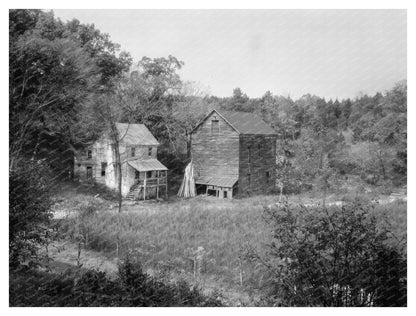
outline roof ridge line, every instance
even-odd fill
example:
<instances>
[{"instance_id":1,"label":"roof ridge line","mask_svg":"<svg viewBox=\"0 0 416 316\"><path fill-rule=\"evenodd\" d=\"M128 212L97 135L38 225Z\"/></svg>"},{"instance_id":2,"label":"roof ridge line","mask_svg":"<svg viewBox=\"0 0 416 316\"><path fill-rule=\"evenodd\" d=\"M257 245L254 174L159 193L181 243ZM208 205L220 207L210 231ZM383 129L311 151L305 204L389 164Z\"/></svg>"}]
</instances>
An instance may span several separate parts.
<instances>
[{"instance_id":1,"label":"roof ridge line","mask_svg":"<svg viewBox=\"0 0 416 316\"><path fill-rule=\"evenodd\" d=\"M221 118L225 120L238 134L241 134L241 132L230 123L217 109L213 109L202 119L198 122L196 126L190 131L190 135L191 134L208 118L213 112L215 112L222 117Z\"/></svg>"},{"instance_id":2,"label":"roof ridge line","mask_svg":"<svg viewBox=\"0 0 416 316\"><path fill-rule=\"evenodd\" d=\"M241 132L223 116L220 112L215 109L212 111L214 111L222 117L238 134L241 134Z\"/></svg>"}]
</instances>

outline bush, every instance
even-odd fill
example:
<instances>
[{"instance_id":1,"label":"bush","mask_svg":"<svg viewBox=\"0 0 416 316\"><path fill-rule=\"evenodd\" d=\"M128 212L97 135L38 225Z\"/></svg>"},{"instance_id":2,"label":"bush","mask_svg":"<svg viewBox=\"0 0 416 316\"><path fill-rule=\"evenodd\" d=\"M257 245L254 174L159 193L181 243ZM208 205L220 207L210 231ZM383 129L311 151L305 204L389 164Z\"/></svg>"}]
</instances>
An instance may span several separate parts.
<instances>
[{"instance_id":1,"label":"bush","mask_svg":"<svg viewBox=\"0 0 416 316\"><path fill-rule=\"evenodd\" d=\"M353 203L337 208L326 209L317 207L309 208L301 206L292 209L286 202L275 208L265 208L266 218L273 228L273 240L269 246L268 254L264 257L252 255L269 268L269 288L271 300L286 306L406 306L406 259L396 248L386 243L388 231L378 227L376 219L369 206L358 203Z\"/></svg>"},{"instance_id":2,"label":"bush","mask_svg":"<svg viewBox=\"0 0 416 316\"><path fill-rule=\"evenodd\" d=\"M48 226L51 216L50 208L51 204L50 192L51 192L52 181L48 174L48 168L39 162L31 161L22 161L15 170L11 170L9 176L9 263L11 267L16 267L19 263L34 264L38 261L37 256L37 250L40 245L47 243L52 231Z\"/></svg>"},{"instance_id":3,"label":"bush","mask_svg":"<svg viewBox=\"0 0 416 316\"><path fill-rule=\"evenodd\" d=\"M10 276L10 306L54 306L58 307L69 306L110 306L117 307L121 306L128 307L167 306L221 306L221 302L215 298L202 295L197 288L192 288L184 282L171 283L157 279L143 272L139 263L128 257L119 266L118 278L112 279L103 272L92 270L76 270L65 275L60 275L31 270L14 271Z\"/></svg>"}]
</instances>

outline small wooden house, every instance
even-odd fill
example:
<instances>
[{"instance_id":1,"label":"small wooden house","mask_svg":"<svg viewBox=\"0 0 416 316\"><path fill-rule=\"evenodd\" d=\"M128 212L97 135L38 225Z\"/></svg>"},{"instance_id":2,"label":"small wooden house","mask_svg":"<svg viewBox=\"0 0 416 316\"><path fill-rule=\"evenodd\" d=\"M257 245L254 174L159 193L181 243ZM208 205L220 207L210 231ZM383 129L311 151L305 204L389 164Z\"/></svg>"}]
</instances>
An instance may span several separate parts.
<instances>
[{"instance_id":1,"label":"small wooden house","mask_svg":"<svg viewBox=\"0 0 416 316\"><path fill-rule=\"evenodd\" d=\"M141 199L158 198L161 196L167 196L167 169L162 163L157 160L157 151L159 143L144 124L132 124L116 123L119 140L120 157L122 173L122 196L134 199ZM118 181L119 177L116 165L115 146L114 142L108 133L104 133L102 137L90 146L83 152L76 155L74 165L74 174L75 178L82 182L92 182L101 183L112 189L118 190Z\"/></svg>"},{"instance_id":2,"label":"small wooden house","mask_svg":"<svg viewBox=\"0 0 416 316\"><path fill-rule=\"evenodd\" d=\"M213 110L191 131L191 157L194 164L194 175L198 193L204 193L223 198L231 198L235 195L265 194L269 193L275 188L276 176L276 132L269 126L256 114L244 112L234 112Z\"/></svg>"}]
</instances>

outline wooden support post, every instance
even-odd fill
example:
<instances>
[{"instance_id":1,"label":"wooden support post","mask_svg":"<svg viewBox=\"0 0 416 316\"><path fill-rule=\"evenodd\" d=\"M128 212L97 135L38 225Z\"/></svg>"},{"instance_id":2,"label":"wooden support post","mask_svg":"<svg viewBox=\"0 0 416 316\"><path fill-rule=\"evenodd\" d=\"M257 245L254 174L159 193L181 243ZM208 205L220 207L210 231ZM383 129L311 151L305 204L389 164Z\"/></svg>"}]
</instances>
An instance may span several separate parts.
<instances>
[{"instance_id":1,"label":"wooden support post","mask_svg":"<svg viewBox=\"0 0 416 316\"><path fill-rule=\"evenodd\" d=\"M157 191L156 194L157 192L156 196L157 200L159 199L159 171L156 171L157 181L157 187L156 189Z\"/></svg>"},{"instance_id":2,"label":"wooden support post","mask_svg":"<svg viewBox=\"0 0 416 316\"><path fill-rule=\"evenodd\" d=\"M164 172L165 176L165 180L166 186L165 184L166 189L165 196L167 201L168 197L168 186L167 175L167 171Z\"/></svg>"},{"instance_id":3,"label":"wooden support post","mask_svg":"<svg viewBox=\"0 0 416 316\"><path fill-rule=\"evenodd\" d=\"M145 171L144 187L144 190L143 199L146 200L146 190L147 176L147 171Z\"/></svg>"}]
</instances>

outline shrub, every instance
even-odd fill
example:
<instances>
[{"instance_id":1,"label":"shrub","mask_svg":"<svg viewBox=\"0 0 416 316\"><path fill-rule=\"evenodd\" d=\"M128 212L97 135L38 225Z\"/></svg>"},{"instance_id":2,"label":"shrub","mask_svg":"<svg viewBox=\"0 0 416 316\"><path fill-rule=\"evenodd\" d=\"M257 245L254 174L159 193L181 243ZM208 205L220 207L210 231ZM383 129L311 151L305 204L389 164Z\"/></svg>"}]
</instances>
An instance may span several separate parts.
<instances>
[{"instance_id":1,"label":"shrub","mask_svg":"<svg viewBox=\"0 0 416 316\"><path fill-rule=\"evenodd\" d=\"M60 275L31 270L14 271L10 276L10 306L104 306L144 307L151 306L221 306L221 302L216 298L202 295L198 289L190 286L183 281L171 283L157 279L143 272L139 263L127 257L120 265L118 277L112 279L103 272L95 270L86 270L78 269L64 275Z\"/></svg>"},{"instance_id":2,"label":"shrub","mask_svg":"<svg viewBox=\"0 0 416 316\"><path fill-rule=\"evenodd\" d=\"M48 168L41 163L27 160L21 162L15 170L11 170L9 176L9 263L11 267L16 267L19 263L34 264L38 261L37 256L37 250L40 245L47 243L52 231L48 226L51 216L50 208L51 204L51 200L50 196L52 181L48 174Z\"/></svg>"},{"instance_id":3,"label":"shrub","mask_svg":"<svg viewBox=\"0 0 416 316\"><path fill-rule=\"evenodd\" d=\"M378 227L376 218L370 211L372 207L358 203L352 203L338 208L334 207L329 209L316 207L308 208L301 206L294 208L285 203L273 208L265 208L266 218L273 228L273 240L270 244L268 254L262 257L253 253L254 258L267 266L269 273L269 288L271 300L284 305L293 306L406 306L406 259L396 248L386 243L388 231Z\"/></svg>"}]
</instances>

